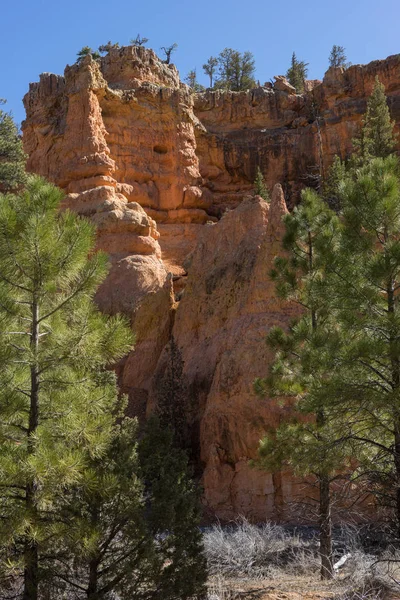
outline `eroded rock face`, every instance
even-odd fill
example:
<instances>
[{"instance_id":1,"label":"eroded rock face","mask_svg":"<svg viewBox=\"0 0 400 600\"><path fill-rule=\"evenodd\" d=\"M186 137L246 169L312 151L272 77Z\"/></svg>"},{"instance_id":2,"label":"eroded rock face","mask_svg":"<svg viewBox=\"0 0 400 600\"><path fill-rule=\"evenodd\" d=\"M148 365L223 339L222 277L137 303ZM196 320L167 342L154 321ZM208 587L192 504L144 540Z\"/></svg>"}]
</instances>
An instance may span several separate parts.
<instances>
[{"instance_id":1,"label":"eroded rock face","mask_svg":"<svg viewBox=\"0 0 400 600\"><path fill-rule=\"evenodd\" d=\"M254 379L265 372L272 357L264 341L268 330L275 325L283 325L295 316L296 308L277 299L274 293L274 287L268 276L274 258L280 249L283 224L281 219L287 210L281 186L276 184L270 205L259 197L248 197L234 210L230 211L216 224L205 226L191 262L186 289L177 312L173 333L185 361L185 373L195 396L200 426L200 451L204 469L205 502L221 518L229 519L239 514L246 514L253 518L278 517L284 501L293 496L291 489L292 481L289 477L283 481L251 468L247 462L256 456L258 441L267 427L277 425L283 410L274 402L258 398L253 390Z\"/></svg>"},{"instance_id":2,"label":"eroded rock face","mask_svg":"<svg viewBox=\"0 0 400 600\"><path fill-rule=\"evenodd\" d=\"M299 190L328 169L336 153L343 158L351 151L351 141L358 130L376 74L385 85L392 116L400 127L400 56L348 69L330 69L322 82L310 81L305 94L299 96L281 76L276 83L245 92L207 92L195 96L180 80L175 67L161 62L151 49L133 47L114 49L97 63L87 56L80 64L66 68L64 77L44 73L24 97L27 118L23 125L24 148L29 155L28 169L50 179L67 191L64 206L91 218L98 227L98 246L110 254L111 272L96 296L100 307L109 314L121 311L130 316L137 338L136 350L117 367L121 389L129 394L131 411L143 416L154 403L154 374L161 371L172 332L185 360L185 373L195 405L196 439L203 476L206 504L211 513L228 520L242 513L257 520L285 517L284 506L295 494L296 481L288 474L269 475L250 468L248 461L256 455L258 441L267 427L278 425L283 410L274 401L257 398L252 390L255 377L266 374L271 357L263 339L273 324L284 326L295 316L296 308L277 300L268 274L274 257L280 250L283 214L298 200ZM270 205L252 194L258 165L274 195Z\"/></svg>"},{"instance_id":3,"label":"eroded rock face","mask_svg":"<svg viewBox=\"0 0 400 600\"><path fill-rule=\"evenodd\" d=\"M292 207L298 200L300 188L315 184L316 176L326 173L336 154L345 159L352 151L352 138L358 133L366 106L367 98L371 94L376 76L384 83L392 117L396 123L396 129L400 132L400 54L383 60L373 62L368 65L355 65L347 69L333 68L327 72L322 83L317 81L307 82L307 93L298 96L283 77L277 77L275 85L242 92L207 92L196 96L195 113L204 128L196 129L197 143L201 174L205 181L204 185L212 192L211 214L221 215L227 207L236 206L251 188L259 166L270 189L278 182L282 184L288 206Z\"/></svg>"}]
</instances>

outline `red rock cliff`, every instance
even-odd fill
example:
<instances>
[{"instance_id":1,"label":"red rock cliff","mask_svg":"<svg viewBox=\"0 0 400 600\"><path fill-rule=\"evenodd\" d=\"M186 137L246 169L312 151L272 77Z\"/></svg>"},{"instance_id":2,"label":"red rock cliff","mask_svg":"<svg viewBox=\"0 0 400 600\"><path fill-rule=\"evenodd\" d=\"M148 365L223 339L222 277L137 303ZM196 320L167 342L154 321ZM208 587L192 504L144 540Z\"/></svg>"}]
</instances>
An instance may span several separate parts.
<instances>
[{"instance_id":1,"label":"red rock cliff","mask_svg":"<svg viewBox=\"0 0 400 600\"><path fill-rule=\"evenodd\" d=\"M172 332L182 352L191 397L195 402L195 429L208 509L225 519L243 513L255 519L284 517L285 502L295 495L295 481L287 474L273 476L250 469L247 461L255 455L259 439L267 425L278 424L282 410L274 402L257 398L251 386L256 376L265 374L271 357L263 341L271 325L285 324L294 316L294 308L277 300L267 272L280 246L283 213L296 202L300 188L313 180L317 172L327 169L336 153L344 158L351 150L351 139L358 130L376 74L385 85L393 118L400 126L400 55L363 66L329 70L322 83L312 82L306 95L296 95L282 77L274 85L245 92L208 92L195 96L179 79L175 66L162 63L150 49L124 46L96 62L89 57L65 70L64 77L44 73L24 98L27 116L23 126L23 138L30 171L42 174L66 190L65 206L91 218L98 226L98 245L110 254L111 272L98 293L98 302L103 311L128 313L137 336L136 350L118 367L122 389L129 394L132 410L143 415L154 402L154 374L162 371L166 354L164 350ZM273 193L271 204L249 194L259 165Z\"/></svg>"}]
</instances>

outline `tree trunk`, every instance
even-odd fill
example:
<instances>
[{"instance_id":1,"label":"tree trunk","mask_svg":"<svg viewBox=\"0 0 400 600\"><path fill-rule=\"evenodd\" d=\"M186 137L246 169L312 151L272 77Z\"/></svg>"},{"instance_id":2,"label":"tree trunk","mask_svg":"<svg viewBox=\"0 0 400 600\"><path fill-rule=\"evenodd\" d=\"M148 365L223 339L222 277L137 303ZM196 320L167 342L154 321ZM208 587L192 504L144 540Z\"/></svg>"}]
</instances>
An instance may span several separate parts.
<instances>
[{"instance_id":1,"label":"tree trunk","mask_svg":"<svg viewBox=\"0 0 400 600\"><path fill-rule=\"evenodd\" d=\"M396 491L395 489L396 496L395 501L396 505L397 535L400 541L400 420L398 417L395 424L395 433L394 456L395 470L396 474L395 481Z\"/></svg>"},{"instance_id":2,"label":"tree trunk","mask_svg":"<svg viewBox=\"0 0 400 600\"><path fill-rule=\"evenodd\" d=\"M37 543L27 541L25 542L24 555L24 561L25 565L24 570L24 583L23 600L38 600L38 572L39 568L38 561L38 548ZM33 493L31 497L33 498ZM28 504L28 497L27 502Z\"/></svg>"},{"instance_id":3,"label":"tree trunk","mask_svg":"<svg viewBox=\"0 0 400 600\"><path fill-rule=\"evenodd\" d=\"M393 458L396 476L395 477L395 486L396 524L397 534L400 540L400 415L396 406L393 407L394 437ZM394 391L398 392L400 388L400 362L398 354L398 342L396 336L390 334L390 350L392 373L392 386ZM394 314L396 309L395 300L395 283L392 279L388 282L387 291L388 314Z\"/></svg>"},{"instance_id":4,"label":"tree trunk","mask_svg":"<svg viewBox=\"0 0 400 600\"><path fill-rule=\"evenodd\" d=\"M331 507L330 496L330 484L327 476L321 476L319 481L320 503L320 546L321 568L321 579L325 580L333 578L332 535Z\"/></svg>"},{"instance_id":5,"label":"tree trunk","mask_svg":"<svg viewBox=\"0 0 400 600\"><path fill-rule=\"evenodd\" d=\"M31 380L30 403L27 449L28 456L34 454L35 450L35 446L34 435L38 426L39 416L39 383L38 366L36 361L39 339L39 316L38 303L34 301L32 307L32 311L31 348L34 358L31 368ZM38 544L30 539L30 535L25 539L24 552L24 585L23 600L38 600L38 586L39 580L38 573L39 569L38 552ZM27 482L25 499L28 518L35 522L36 518L36 483L33 478L31 481Z\"/></svg>"},{"instance_id":6,"label":"tree trunk","mask_svg":"<svg viewBox=\"0 0 400 600\"><path fill-rule=\"evenodd\" d=\"M98 591L98 572L99 562L97 558L90 561L89 566L89 581L86 593L88 600L99 600Z\"/></svg>"}]
</instances>

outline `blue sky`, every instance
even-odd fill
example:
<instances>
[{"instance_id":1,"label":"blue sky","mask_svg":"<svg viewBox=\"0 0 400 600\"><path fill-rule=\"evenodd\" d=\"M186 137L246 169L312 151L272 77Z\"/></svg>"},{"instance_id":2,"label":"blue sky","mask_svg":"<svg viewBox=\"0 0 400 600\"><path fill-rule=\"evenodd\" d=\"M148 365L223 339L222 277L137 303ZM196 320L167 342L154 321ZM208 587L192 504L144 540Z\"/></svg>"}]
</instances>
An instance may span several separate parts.
<instances>
[{"instance_id":1,"label":"blue sky","mask_svg":"<svg viewBox=\"0 0 400 600\"><path fill-rule=\"evenodd\" d=\"M65 65L75 61L77 51L85 44L95 48L109 40L125 45L139 33L150 39L149 45L158 52L160 47L177 41L179 47L173 59L183 78L190 69L197 67L200 82L206 83L201 67L209 56L218 54L224 47L253 51L256 61L256 78L263 82L286 72L293 50L299 58L309 62L309 78L322 78L327 66L329 53L333 44L345 46L349 60L354 64L365 63L400 52L400 0L281 0L138 0L100 0L87 2L87 0L2 0L0 48L0 97L5 97L17 123L24 118L22 99L31 81L37 81L41 72L63 73Z\"/></svg>"}]
</instances>

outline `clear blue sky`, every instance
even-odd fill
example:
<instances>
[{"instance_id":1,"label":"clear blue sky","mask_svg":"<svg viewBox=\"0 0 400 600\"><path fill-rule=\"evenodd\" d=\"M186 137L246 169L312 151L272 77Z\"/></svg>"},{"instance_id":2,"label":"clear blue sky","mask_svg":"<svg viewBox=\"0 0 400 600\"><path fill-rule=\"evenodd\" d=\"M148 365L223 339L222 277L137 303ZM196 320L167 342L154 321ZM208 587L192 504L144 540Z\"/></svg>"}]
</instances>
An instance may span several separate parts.
<instances>
[{"instance_id":1,"label":"clear blue sky","mask_svg":"<svg viewBox=\"0 0 400 600\"><path fill-rule=\"evenodd\" d=\"M171 0L90 0L2 0L0 31L0 97L5 97L17 123L25 117L22 100L30 82L37 81L40 73L45 71L62 74L65 66L75 61L77 51L85 44L95 48L109 40L125 45L138 33L151 39L148 45L159 51L160 46L177 42L179 47L173 59L183 78L191 68L197 67L200 82L206 83L207 79L202 74L202 65L210 55L216 55L225 47L252 51L256 60L256 78L263 82L286 72L293 50L301 60L309 61L309 78L322 78L327 66L329 53L333 44L345 46L349 60L354 64L365 63L400 52L400 0Z\"/></svg>"}]
</instances>

